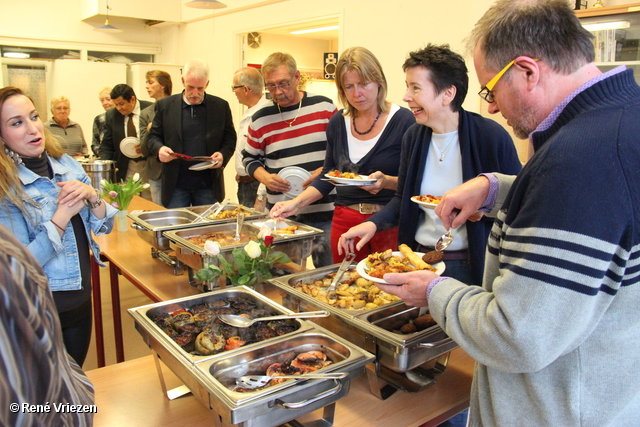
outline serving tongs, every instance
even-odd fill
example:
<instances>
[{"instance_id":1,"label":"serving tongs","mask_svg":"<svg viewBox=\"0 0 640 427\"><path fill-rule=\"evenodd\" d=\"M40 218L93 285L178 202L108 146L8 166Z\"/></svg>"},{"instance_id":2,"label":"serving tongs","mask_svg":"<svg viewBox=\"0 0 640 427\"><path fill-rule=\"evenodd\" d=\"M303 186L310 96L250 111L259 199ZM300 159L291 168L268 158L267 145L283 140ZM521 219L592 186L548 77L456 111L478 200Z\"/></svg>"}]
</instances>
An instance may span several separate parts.
<instances>
[{"instance_id":1,"label":"serving tongs","mask_svg":"<svg viewBox=\"0 0 640 427\"><path fill-rule=\"evenodd\" d=\"M230 199L225 199L222 203L218 204L213 204L202 213L195 218L192 222L192 223L196 223L201 221L204 219L215 209L215 211L210 215L214 218L219 214L230 201Z\"/></svg>"},{"instance_id":2,"label":"serving tongs","mask_svg":"<svg viewBox=\"0 0 640 427\"><path fill-rule=\"evenodd\" d=\"M298 380L321 379L341 379L347 377L349 373L339 373L337 372L333 373L330 372L326 373L308 373L300 375L279 375L275 376L261 375L253 375L243 376L236 379L236 385L243 388L252 389L262 387L268 384L273 379L293 379Z\"/></svg>"},{"instance_id":3,"label":"serving tongs","mask_svg":"<svg viewBox=\"0 0 640 427\"><path fill-rule=\"evenodd\" d=\"M355 253L348 253L343 260L330 285L326 292L335 292L336 286L339 282L346 271L350 266L356 255Z\"/></svg>"},{"instance_id":4,"label":"serving tongs","mask_svg":"<svg viewBox=\"0 0 640 427\"><path fill-rule=\"evenodd\" d=\"M184 154L172 152L173 153L170 153L171 156L189 161L206 161L213 162L211 158L211 156L191 156Z\"/></svg>"}]
</instances>

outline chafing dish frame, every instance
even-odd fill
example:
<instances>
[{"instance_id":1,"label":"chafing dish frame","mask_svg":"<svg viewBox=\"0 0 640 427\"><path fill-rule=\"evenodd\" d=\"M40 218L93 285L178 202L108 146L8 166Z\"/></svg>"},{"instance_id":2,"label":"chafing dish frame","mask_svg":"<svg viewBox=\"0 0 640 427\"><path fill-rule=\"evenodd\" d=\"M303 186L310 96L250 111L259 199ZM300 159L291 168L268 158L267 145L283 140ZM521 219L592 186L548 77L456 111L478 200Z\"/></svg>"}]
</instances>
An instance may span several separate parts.
<instances>
[{"instance_id":1,"label":"chafing dish frame","mask_svg":"<svg viewBox=\"0 0 640 427\"><path fill-rule=\"evenodd\" d=\"M366 368L372 393L383 400L396 391L374 384L373 376L380 377L395 387L410 392L414 392L435 383L435 375L442 373L446 367L449 352L457 347L457 343L447 336L440 326L436 325L426 330L410 334L398 334L384 329L376 324L391 316L407 316L414 318L427 311L408 307L401 300L374 309L364 310L347 310L334 307L294 288L292 284L300 280L317 280L338 270L339 264L272 279L267 282L284 292L283 305L293 311L328 310L332 315L327 318L312 319L314 322L333 332L338 334L358 346L377 355L375 365ZM418 379L419 384L407 376ZM433 363L432 367L426 366Z\"/></svg>"},{"instance_id":2,"label":"chafing dish frame","mask_svg":"<svg viewBox=\"0 0 640 427\"><path fill-rule=\"evenodd\" d=\"M187 266L189 281L192 286L198 286L193 276L193 272L203 268L205 264L212 263L219 266L219 261L217 257L211 255L200 246L190 242L186 238L207 232L224 232L235 233L236 225L234 221L233 223L209 224L177 230L166 231L162 234L169 240L171 249L175 252L176 259L182 264ZM314 237L324 233L324 230L289 220L285 220L288 226L297 226L301 233L293 235L285 235L277 234L274 238L272 247L287 254L291 258L293 263L299 265L301 271L306 270L307 259L311 254ZM250 220L243 223L241 233L249 234L252 238L256 238L260 230L260 224L265 220ZM220 252L228 262L233 262L232 252L234 248L243 247L248 243L244 242L233 245L225 245ZM217 288L226 285L226 277L222 274L214 284L202 284L203 287L207 286Z\"/></svg>"},{"instance_id":3,"label":"chafing dish frame","mask_svg":"<svg viewBox=\"0 0 640 427\"><path fill-rule=\"evenodd\" d=\"M276 411L286 415L278 424L288 421L307 413L324 407L323 422L332 424L336 400L347 394L350 386L350 379L362 373L365 369L365 365L375 359L374 355L309 321L296 319L301 325L299 329L288 334L255 343L214 355L187 357L185 352L147 316L151 310L159 311L193 306L211 298L220 299L239 294L253 296L277 312L290 313L291 311L274 302L252 289L241 286L235 288L219 290L207 294L191 296L129 309L129 313L134 319L136 328L152 351L158 372L162 389L166 396L171 399L179 396L168 393L159 363L160 358L165 364L204 405L212 411L214 422L220 421L224 426L239 423L244 427L259 427L263 425L264 416L258 418L253 414L245 421L242 417L247 418L247 402L269 409L269 413ZM328 372L340 370L349 372L349 376L339 380L304 380L304 388L293 382L285 383L279 387L264 389L265 392L237 405L224 396L222 388L209 372L210 367L216 363L222 364L233 358L238 358L247 353L256 353L263 349L283 343L295 343L315 336L323 336L349 350L349 356L342 361L323 369ZM281 411L288 406L291 412ZM290 397L295 391L295 398ZM259 420L251 423L252 419ZM315 342L315 346L322 345Z\"/></svg>"}]
</instances>

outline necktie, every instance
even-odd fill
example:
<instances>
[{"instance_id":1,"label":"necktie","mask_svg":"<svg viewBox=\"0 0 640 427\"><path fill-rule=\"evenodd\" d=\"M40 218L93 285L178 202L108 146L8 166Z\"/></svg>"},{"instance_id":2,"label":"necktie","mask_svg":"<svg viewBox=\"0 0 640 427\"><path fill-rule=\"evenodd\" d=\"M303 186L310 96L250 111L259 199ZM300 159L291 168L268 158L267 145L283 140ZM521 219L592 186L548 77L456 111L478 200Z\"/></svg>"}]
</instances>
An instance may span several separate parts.
<instances>
[{"instance_id":1,"label":"necktie","mask_svg":"<svg viewBox=\"0 0 640 427\"><path fill-rule=\"evenodd\" d=\"M133 117L134 115L135 114L131 113L127 116L129 117L127 125L127 136L130 137L137 137L137 132L134 124Z\"/></svg>"}]
</instances>

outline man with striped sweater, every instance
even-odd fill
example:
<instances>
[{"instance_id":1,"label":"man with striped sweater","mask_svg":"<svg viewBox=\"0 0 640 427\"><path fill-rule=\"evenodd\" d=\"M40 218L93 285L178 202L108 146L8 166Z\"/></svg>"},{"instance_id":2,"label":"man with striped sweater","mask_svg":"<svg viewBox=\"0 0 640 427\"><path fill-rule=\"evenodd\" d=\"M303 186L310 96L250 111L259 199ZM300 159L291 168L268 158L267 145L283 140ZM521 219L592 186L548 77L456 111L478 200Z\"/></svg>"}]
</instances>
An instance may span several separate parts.
<instances>
[{"instance_id":1,"label":"man with striped sweater","mask_svg":"<svg viewBox=\"0 0 640 427\"><path fill-rule=\"evenodd\" d=\"M405 286L383 286L414 305L428 305L432 316L455 341L477 361L471 395L470 426L637 426L640 419L640 370L637 365L640 352L640 120L640 90L631 71L623 66L603 73L595 66L591 36L581 25L566 0L499 0L476 25L469 40L483 96L491 113L501 112L519 137L528 137L536 152L516 178L494 174L478 177L446 193L436 211L447 227L457 227L471 215L485 209L497 217L489 238L483 286L472 286L430 273L384 276L387 281Z\"/></svg>"},{"instance_id":2,"label":"man with striped sweater","mask_svg":"<svg viewBox=\"0 0 640 427\"><path fill-rule=\"evenodd\" d=\"M312 174L302 185L305 189L320 173L324 162L326 149L326 130L329 120L338 110L329 98L311 94L298 90L300 75L294 58L289 54L277 52L270 55L264 62L262 68L265 86L271 95L273 102L255 113L249 128L246 148L243 152L243 163L248 174L267 187L267 207L269 208L277 202L292 198L296 189L292 189L290 183L278 174L283 168L296 166ZM299 214L290 219L324 230L325 234L318 237L313 246L312 255L315 268L333 264L329 240L336 191L302 209Z\"/></svg>"}]
</instances>

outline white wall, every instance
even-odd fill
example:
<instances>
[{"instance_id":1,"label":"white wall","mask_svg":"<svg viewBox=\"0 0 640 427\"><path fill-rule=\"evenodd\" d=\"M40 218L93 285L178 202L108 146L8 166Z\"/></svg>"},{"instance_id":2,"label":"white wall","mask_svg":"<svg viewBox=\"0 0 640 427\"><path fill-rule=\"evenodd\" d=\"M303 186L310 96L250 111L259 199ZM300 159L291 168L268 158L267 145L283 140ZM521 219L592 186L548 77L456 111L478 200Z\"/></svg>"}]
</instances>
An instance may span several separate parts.
<instances>
[{"instance_id":1,"label":"white wall","mask_svg":"<svg viewBox=\"0 0 640 427\"><path fill-rule=\"evenodd\" d=\"M202 11L182 6L181 20L188 24L147 27L140 21L118 19L122 11L112 10L112 23L125 31L114 35L92 31L96 25L89 20L82 21L80 12L83 0L65 0L64 5L46 0L32 0L28 2L11 2L10 13L0 13L0 44L29 44L35 41L55 47L63 45L73 48L101 47L105 50L138 51L156 52L156 62L182 65L190 58L199 57L209 62L211 69L211 82L207 91L228 100L237 120L241 109L229 88L233 72L242 65L240 34L285 24L330 16L339 16L341 21L339 46L332 46L330 50L340 52L350 46L365 46L375 53L382 64L389 83L389 99L401 105L405 87L401 66L408 52L419 48L428 43L449 43L454 50L462 52L464 39L479 18L494 0L403 0L394 2L351 0L325 0L321 2L311 2L307 0L292 0L277 2L255 9L235 13ZM480 111L480 98L474 95L480 89L469 58L470 88L464 107L471 111ZM98 114L100 107L93 91L88 91L81 100L72 100L74 114L82 109ZM92 80L92 75L75 75L68 78L71 83L78 79ZM625 0L604 0L607 6L630 3ZM230 194L235 194L233 179L226 178ZM236 0L237 5L244 6L259 0ZM233 167L228 167L229 176L233 177ZM139 5L142 0L127 0ZM122 3L109 4L114 9ZM104 83L94 81L96 88ZM180 85L176 84L175 92L180 91ZM230 9L234 6L229 0Z\"/></svg>"}]
</instances>

